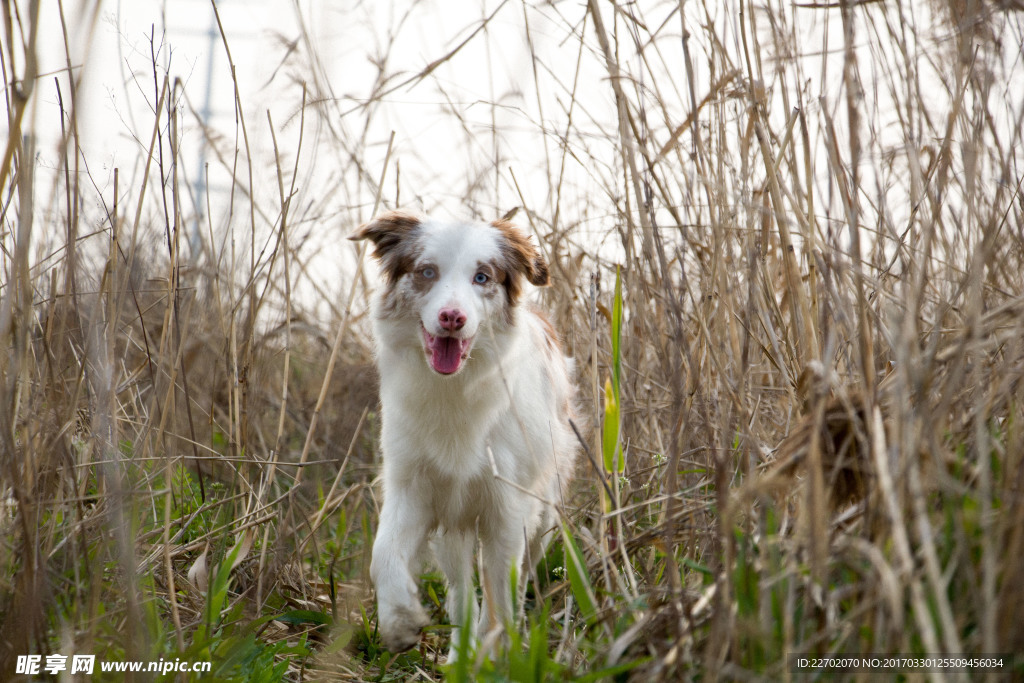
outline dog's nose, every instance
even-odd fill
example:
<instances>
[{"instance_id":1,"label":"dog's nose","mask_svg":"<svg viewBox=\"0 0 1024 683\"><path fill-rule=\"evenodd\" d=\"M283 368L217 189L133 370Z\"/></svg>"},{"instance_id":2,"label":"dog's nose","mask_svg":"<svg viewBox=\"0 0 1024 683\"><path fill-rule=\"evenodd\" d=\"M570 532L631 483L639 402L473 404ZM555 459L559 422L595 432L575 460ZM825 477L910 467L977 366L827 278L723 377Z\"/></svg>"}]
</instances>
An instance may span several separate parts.
<instances>
[{"instance_id":1,"label":"dog's nose","mask_svg":"<svg viewBox=\"0 0 1024 683\"><path fill-rule=\"evenodd\" d=\"M460 330L465 324L467 320L466 315L461 310L454 308L446 308L439 311L438 318L442 329L454 332Z\"/></svg>"}]
</instances>

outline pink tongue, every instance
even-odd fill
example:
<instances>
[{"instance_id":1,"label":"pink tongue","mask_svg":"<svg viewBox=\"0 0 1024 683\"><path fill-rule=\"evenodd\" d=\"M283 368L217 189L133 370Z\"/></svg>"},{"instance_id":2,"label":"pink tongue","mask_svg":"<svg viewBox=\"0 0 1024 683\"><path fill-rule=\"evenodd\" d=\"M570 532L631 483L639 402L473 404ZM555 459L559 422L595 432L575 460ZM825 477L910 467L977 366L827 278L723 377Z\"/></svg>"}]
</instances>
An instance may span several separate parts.
<instances>
[{"instance_id":1,"label":"pink tongue","mask_svg":"<svg viewBox=\"0 0 1024 683\"><path fill-rule=\"evenodd\" d=\"M434 370L443 374L452 374L459 369L462 359L462 344L460 340L452 337L435 337L431 346L431 364Z\"/></svg>"}]
</instances>

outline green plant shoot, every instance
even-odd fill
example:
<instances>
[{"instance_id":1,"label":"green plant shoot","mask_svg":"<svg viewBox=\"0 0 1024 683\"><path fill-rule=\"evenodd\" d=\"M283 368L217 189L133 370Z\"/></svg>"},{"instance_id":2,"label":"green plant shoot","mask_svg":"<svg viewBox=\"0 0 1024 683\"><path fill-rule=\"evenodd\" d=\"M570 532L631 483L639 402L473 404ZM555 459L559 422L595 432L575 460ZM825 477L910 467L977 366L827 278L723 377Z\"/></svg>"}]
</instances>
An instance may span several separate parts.
<instances>
[{"instance_id":1,"label":"green plant shoot","mask_svg":"<svg viewBox=\"0 0 1024 683\"><path fill-rule=\"evenodd\" d=\"M617 267L611 325L612 367L612 378L605 383L605 405L602 432L602 447L604 467L608 473L620 473L624 471L625 463L620 440L621 417L620 402L621 368L621 329L623 304L620 272Z\"/></svg>"}]
</instances>

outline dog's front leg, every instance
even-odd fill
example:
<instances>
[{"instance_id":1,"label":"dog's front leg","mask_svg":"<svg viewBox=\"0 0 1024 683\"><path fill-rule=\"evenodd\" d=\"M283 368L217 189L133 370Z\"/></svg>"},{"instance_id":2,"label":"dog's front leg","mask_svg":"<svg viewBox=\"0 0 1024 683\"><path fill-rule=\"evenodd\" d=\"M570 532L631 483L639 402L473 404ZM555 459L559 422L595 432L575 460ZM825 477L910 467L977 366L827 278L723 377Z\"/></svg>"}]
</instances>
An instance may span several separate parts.
<instances>
[{"instance_id":1,"label":"dog's front leg","mask_svg":"<svg viewBox=\"0 0 1024 683\"><path fill-rule=\"evenodd\" d=\"M448 582L448 590L446 604L450 622L453 626L449 651L449 663L455 662L465 632L471 634L479 611L473 580L473 556L475 536L469 532L447 531L434 541L434 554Z\"/></svg>"},{"instance_id":2,"label":"dog's front leg","mask_svg":"<svg viewBox=\"0 0 1024 683\"><path fill-rule=\"evenodd\" d=\"M483 572L482 583L484 597L479 626L479 632L481 639L491 632L512 624L518 619L522 604L514 611L513 605L512 574L514 568L519 586L523 581L523 563L526 545L524 526L520 521L504 520L496 528L481 537L482 568Z\"/></svg>"},{"instance_id":3,"label":"dog's front leg","mask_svg":"<svg viewBox=\"0 0 1024 683\"><path fill-rule=\"evenodd\" d=\"M411 648L419 642L421 629L430 622L420 603L413 565L426 538L429 516L425 506L415 499L414 494L407 488L386 491L379 526L373 547L370 571L377 595L379 627L384 645L390 652L400 652Z\"/></svg>"}]
</instances>

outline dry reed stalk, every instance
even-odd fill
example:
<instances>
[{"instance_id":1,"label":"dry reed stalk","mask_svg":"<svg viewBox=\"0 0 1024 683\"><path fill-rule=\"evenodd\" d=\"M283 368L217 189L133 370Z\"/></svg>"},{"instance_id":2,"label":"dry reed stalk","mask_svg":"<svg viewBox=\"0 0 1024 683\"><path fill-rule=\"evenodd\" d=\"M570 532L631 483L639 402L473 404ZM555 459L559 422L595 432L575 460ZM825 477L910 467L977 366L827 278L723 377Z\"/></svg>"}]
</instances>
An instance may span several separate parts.
<instances>
[{"instance_id":1,"label":"dry reed stalk","mask_svg":"<svg viewBox=\"0 0 1024 683\"><path fill-rule=\"evenodd\" d=\"M348 329L351 318L352 305L357 291L358 278L353 277L346 303L345 314L341 321L331 351L323 381L312 416L304 445L299 460L300 466L307 461L318 418L322 408L337 359L341 343ZM382 198L383 184L394 141L394 133L392 132L382 166L372 213L374 216L378 212ZM365 242L359 246L359 254L357 258L357 268L361 266L365 253ZM296 475L295 481L296 487L300 481L303 470L299 469Z\"/></svg>"}]
</instances>

